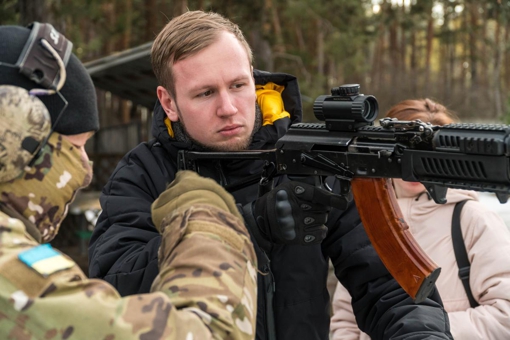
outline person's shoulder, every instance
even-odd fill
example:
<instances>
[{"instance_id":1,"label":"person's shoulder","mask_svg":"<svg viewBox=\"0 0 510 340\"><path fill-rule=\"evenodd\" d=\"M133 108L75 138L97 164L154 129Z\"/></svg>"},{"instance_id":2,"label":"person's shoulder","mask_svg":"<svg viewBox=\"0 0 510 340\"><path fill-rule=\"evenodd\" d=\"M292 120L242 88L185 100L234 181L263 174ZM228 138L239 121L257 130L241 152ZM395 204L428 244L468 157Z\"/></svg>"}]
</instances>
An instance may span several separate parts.
<instances>
[{"instance_id":1,"label":"person's shoulder","mask_svg":"<svg viewBox=\"0 0 510 340\"><path fill-rule=\"evenodd\" d=\"M49 244L40 244L33 242L27 242L17 243L1 255L0 276L4 277L9 283L12 289L15 289L17 296L24 301L24 297L33 299L41 295L45 288L52 284L57 285L58 282L75 282L86 279L85 275L74 261L68 256L53 247ZM9 270L4 270L4 268L9 268Z\"/></svg>"},{"instance_id":2,"label":"person's shoulder","mask_svg":"<svg viewBox=\"0 0 510 340\"><path fill-rule=\"evenodd\" d=\"M144 155L149 154L153 152L153 146L156 142L153 140L149 141L147 141L139 143L139 144L130 150L125 154L123 158L128 161L130 160L139 158Z\"/></svg>"},{"instance_id":3,"label":"person's shoulder","mask_svg":"<svg viewBox=\"0 0 510 340\"><path fill-rule=\"evenodd\" d=\"M159 161L157 160L164 156L158 150L156 143L153 140L148 142L143 142L139 144L124 155L119 162L116 167L112 174L112 178L117 176L125 172L134 169L138 171L145 168L151 169Z\"/></svg>"},{"instance_id":4,"label":"person's shoulder","mask_svg":"<svg viewBox=\"0 0 510 340\"><path fill-rule=\"evenodd\" d=\"M11 217L3 212L0 211L0 226L2 229L2 233L4 232L8 232L12 230L12 228L22 225L22 222L19 220Z\"/></svg>"},{"instance_id":5,"label":"person's shoulder","mask_svg":"<svg viewBox=\"0 0 510 340\"><path fill-rule=\"evenodd\" d=\"M35 245L35 241L31 240L26 237L26 229L24 223L20 220L12 217L0 211L0 245L2 249L9 245L16 244L25 243L29 243L33 242Z\"/></svg>"},{"instance_id":6,"label":"person's shoulder","mask_svg":"<svg viewBox=\"0 0 510 340\"><path fill-rule=\"evenodd\" d=\"M462 210L462 214L470 218L483 220L487 218L491 218L497 214L486 205L478 200L478 195L475 199L468 199Z\"/></svg>"},{"instance_id":7,"label":"person's shoulder","mask_svg":"<svg viewBox=\"0 0 510 340\"><path fill-rule=\"evenodd\" d=\"M120 161L112 172L107 183L103 188L101 198L103 201L110 196L122 196L120 197L132 196L135 192L142 193L136 190L141 190L145 192L151 192L155 198L165 189L167 184L172 180L176 170L175 162L166 152L163 148L159 147L153 141L140 144L127 153Z\"/></svg>"},{"instance_id":8,"label":"person's shoulder","mask_svg":"<svg viewBox=\"0 0 510 340\"><path fill-rule=\"evenodd\" d=\"M477 200L469 200L464 206L461 213L461 227L463 230L463 235L467 240L471 239L475 240L480 238L482 234L488 235L493 234L496 238L503 233L507 234L508 230L502 218L494 211L490 209L484 204Z\"/></svg>"},{"instance_id":9,"label":"person's shoulder","mask_svg":"<svg viewBox=\"0 0 510 340\"><path fill-rule=\"evenodd\" d=\"M271 72L257 69L253 69L253 74L257 84L265 83L269 82L282 83L286 83L292 81L297 81L297 78L293 75L287 73L277 72Z\"/></svg>"}]
</instances>

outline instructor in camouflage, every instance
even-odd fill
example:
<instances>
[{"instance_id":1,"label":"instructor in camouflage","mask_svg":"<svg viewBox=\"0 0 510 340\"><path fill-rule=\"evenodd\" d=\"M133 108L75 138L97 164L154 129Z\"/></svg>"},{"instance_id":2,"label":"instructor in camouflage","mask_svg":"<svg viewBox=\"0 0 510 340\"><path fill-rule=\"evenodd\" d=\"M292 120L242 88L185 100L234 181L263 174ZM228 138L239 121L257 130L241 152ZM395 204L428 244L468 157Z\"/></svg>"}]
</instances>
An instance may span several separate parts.
<instances>
[{"instance_id":1,"label":"instructor in camouflage","mask_svg":"<svg viewBox=\"0 0 510 340\"><path fill-rule=\"evenodd\" d=\"M48 244L55 236L77 191L91 183L92 169L84 148L86 142L99 127L93 84L83 66L73 54L60 60L58 43L66 39L47 24L25 28L14 26L0 26L0 339L253 339L255 335L256 297L256 260L252 244L232 197L213 181L189 172L179 172L176 178L151 206L152 218L163 238L158 254L159 273L149 293L122 298L112 286L101 280L89 279L70 258ZM27 40L36 48L43 49L42 55L53 57L59 70L58 77L46 87L18 71ZM30 35L41 28L46 29L51 39Z\"/></svg>"}]
</instances>

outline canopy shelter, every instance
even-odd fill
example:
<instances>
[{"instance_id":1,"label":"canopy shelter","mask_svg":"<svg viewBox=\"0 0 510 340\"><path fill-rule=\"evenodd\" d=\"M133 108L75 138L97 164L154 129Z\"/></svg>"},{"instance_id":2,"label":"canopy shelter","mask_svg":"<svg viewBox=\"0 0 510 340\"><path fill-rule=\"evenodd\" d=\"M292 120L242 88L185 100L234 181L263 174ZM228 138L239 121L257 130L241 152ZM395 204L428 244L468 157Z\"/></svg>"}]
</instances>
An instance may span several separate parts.
<instances>
[{"instance_id":1,"label":"canopy shelter","mask_svg":"<svg viewBox=\"0 0 510 340\"><path fill-rule=\"evenodd\" d=\"M135 105L140 105L152 110L157 99L156 94L157 81L152 70L150 59L150 54L152 42L151 42L86 63L85 66L92 78L96 87L109 92L124 99L130 100Z\"/></svg>"}]
</instances>

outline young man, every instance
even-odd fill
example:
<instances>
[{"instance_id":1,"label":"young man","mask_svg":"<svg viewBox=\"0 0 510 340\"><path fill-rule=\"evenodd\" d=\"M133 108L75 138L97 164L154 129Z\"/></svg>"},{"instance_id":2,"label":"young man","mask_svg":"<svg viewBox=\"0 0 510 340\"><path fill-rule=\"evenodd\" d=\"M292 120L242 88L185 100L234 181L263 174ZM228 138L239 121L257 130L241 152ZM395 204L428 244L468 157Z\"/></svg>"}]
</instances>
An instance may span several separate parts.
<instances>
[{"instance_id":1,"label":"young man","mask_svg":"<svg viewBox=\"0 0 510 340\"><path fill-rule=\"evenodd\" d=\"M0 338L5 339L176 339L253 339L255 335L256 259L252 244L232 196L211 179L202 178L192 172L180 171L170 186L165 188L149 209L161 240L159 250L159 274L155 279L150 294L141 294L122 298L112 286L101 280L89 280L73 261L47 244L56 234L77 191L90 183L92 172L84 146L87 140L99 127L93 83L82 64L71 52L71 44L50 25L35 23L30 29L16 26L0 26L0 194ZM204 257L197 256L196 247Z\"/></svg>"},{"instance_id":2,"label":"young man","mask_svg":"<svg viewBox=\"0 0 510 340\"><path fill-rule=\"evenodd\" d=\"M193 11L184 14L170 21L155 40L152 51L153 68L160 85L157 90L159 101L154 112L152 141L140 145L127 154L114 171L102 194L101 203L103 209L92 238L90 250L90 276L104 278L126 295L147 291L157 273L157 250L161 239L152 223L149 209L152 202L173 179L177 170L178 150L225 151L252 149L271 149L292 123L299 122L301 118L300 96L296 78L285 74L253 71L251 51L238 26L218 14ZM334 262L337 276L352 294L359 327L375 338L450 339L448 322L437 293L419 305L415 304L391 277L377 256L366 235L354 204L341 211L311 203L315 187L279 177L275 189L258 198L257 184L233 192L255 244L259 267L258 286L257 339L328 339L329 323L329 298L326 286L329 257ZM214 161L199 162L200 173L213 178L222 185L233 184L251 175L262 173L263 161Z\"/></svg>"}]
</instances>

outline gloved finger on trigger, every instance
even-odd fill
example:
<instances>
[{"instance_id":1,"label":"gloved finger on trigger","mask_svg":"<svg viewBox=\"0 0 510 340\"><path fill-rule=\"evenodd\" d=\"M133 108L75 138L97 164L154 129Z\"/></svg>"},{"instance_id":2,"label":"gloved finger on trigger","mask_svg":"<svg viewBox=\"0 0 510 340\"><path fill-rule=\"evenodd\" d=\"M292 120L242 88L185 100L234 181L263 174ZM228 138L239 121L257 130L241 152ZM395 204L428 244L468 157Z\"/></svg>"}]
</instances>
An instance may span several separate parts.
<instances>
[{"instance_id":1,"label":"gloved finger on trigger","mask_svg":"<svg viewBox=\"0 0 510 340\"><path fill-rule=\"evenodd\" d=\"M289 188L284 190L290 190L292 191L288 193L291 194L300 200L304 200L306 201L313 202L312 201L314 197L314 193L315 187L312 185L305 183L304 183L293 181L285 183L287 184L285 185L290 187Z\"/></svg>"},{"instance_id":2,"label":"gloved finger on trigger","mask_svg":"<svg viewBox=\"0 0 510 340\"><path fill-rule=\"evenodd\" d=\"M316 207L316 209L320 209L320 207L331 207L334 203L335 199L339 195L336 195L329 191L306 183L297 182L290 182L292 185L292 191L296 198L302 201L306 201L311 203L311 205Z\"/></svg>"},{"instance_id":3,"label":"gloved finger on trigger","mask_svg":"<svg viewBox=\"0 0 510 340\"><path fill-rule=\"evenodd\" d=\"M311 201L316 204L323 206L332 207L339 209L346 209L348 204L349 200L348 198L341 195L336 194L322 188L314 187L313 194Z\"/></svg>"}]
</instances>

